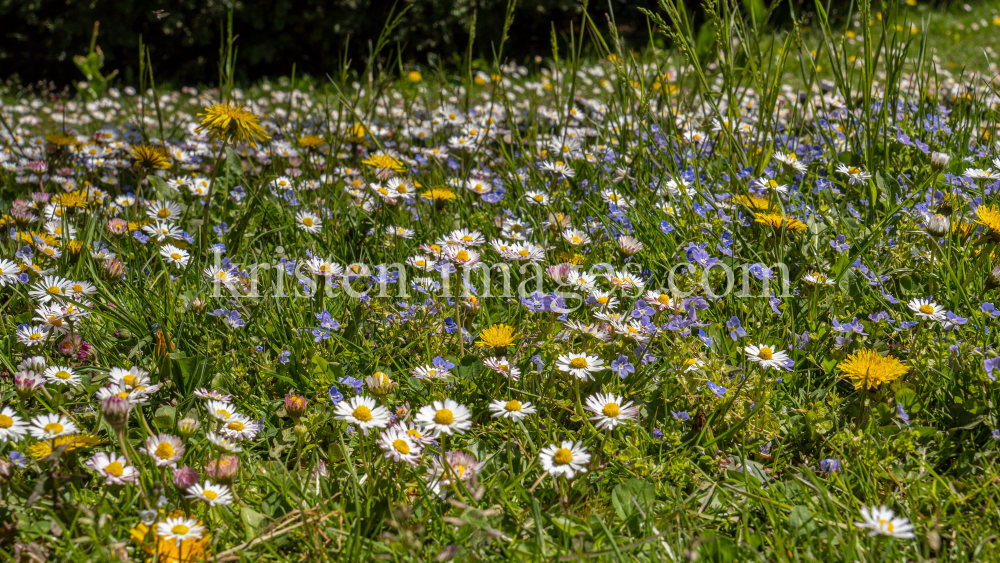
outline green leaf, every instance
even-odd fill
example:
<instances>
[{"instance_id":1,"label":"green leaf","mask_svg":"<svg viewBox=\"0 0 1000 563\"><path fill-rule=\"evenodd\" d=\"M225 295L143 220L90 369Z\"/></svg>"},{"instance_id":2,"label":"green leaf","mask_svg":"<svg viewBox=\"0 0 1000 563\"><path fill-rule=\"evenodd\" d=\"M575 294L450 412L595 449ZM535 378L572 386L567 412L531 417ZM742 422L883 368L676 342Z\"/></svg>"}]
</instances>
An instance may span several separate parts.
<instances>
[{"instance_id":1,"label":"green leaf","mask_svg":"<svg viewBox=\"0 0 1000 563\"><path fill-rule=\"evenodd\" d=\"M165 180L155 175L148 175L147 178L148 182L154 187L157 200L158 199L168 199L176 194L178 192L170 187Z\"/></svg>"},{"instance_id":2,"label":"green leaf","mask_svg":"<svg viewBox=\"0 0 1000 563\"><path fill-rule=\"evenodd\" d=\"M484 365L479 357L472 355L466 355L459 363L457 367L457 374L460 378L467 379L475 379L481 374L484 369Z\"/></svg>"},{"instance_id":3,"label":"green leaf","mask_svg":"<svg viewBox=\"0 0 1000 563\"><path fill-rule=\"evenodd\" d=\"M616 486L612 493L612 504L622 522L626 520L636 511L636 503L648 515L650 509L655 501L655 486L635 478Z\"/></svg>"},{"instance_id":4,"label":"green leaf","mask_svg":"<svg viewBox=\"0 0 1000 563\"><path fill-rule=\"evenodd\" d=\"M240 510L240 518L243 523L244 527L245 536L248 541L255 537L266 517L264 514L263 514L244 506Z\"/></svg>"},{"instance_id":5,"label":"green leaf","mask_svg":"<svg viewBox=\"0 0 1000 563\"><path fill-rule=\"evenodd\" d=\"M792 527L797 529L802 527L809 523L813 518L813 517L810 511L807 507L800 505L795 505L789 513L789 523Z\"/></svg>"}]
</instances>

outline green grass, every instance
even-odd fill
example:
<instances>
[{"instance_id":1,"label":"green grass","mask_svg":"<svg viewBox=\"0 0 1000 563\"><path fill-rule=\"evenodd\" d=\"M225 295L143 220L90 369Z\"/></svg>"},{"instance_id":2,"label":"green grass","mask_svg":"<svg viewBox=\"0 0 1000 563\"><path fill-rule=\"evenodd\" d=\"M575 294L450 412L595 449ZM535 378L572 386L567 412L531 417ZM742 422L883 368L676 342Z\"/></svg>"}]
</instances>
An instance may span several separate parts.
<instances>
[{"instance_id":1,"label":"green grass","mask_svg":"<svg viewBox=\"0 0 1000 563\"><path fill-rule=\"evenodd\" d=\"M462 74L424 68L419 83L406 77L412 66L347 70L328 80L290 78L236 90L230 63L215 90L158 90L147 68L136 97L120 92L64 103L4 94L0 261L29 262L21 247L33 245L33 264L65 279L91 282L96 292L80 302L90 314L70 325L90 351L70 357L60 354L61 334L30 348L16 335L20 324L36 325L38 270L0 289L0 366L12 374L32 355L74 370L81 382L19 395L10 376L0 384L3 406L26 420L59 412L102 443L51 452L30 436L2 442L1 549L6 556L61 561L145 561L153 536L139 522L179 514L201 521L209 535L199 545L210 561L398 560L804 561L997 560L999 386L983 366L996 356L995 322L984 303L995 302L994 256L1000 229L985 208L997 204L998 180L970 178L968 168L995 168L998 96L982 53L1000 35L996 8L985 3L941 12L918 6L882 15L861 3L854 39L827 25L822 13L779 35L715 2L715 38L688 30L684 14L668 1L652 23L673 45L629 53L600 22L584 21L563 55L524 75L512 67L471 60ZM646 315L658 326L643 354L623 326L602 341L564 321L601 326L600 309L546 275L509 261L511 287L563 292L571 312L532 312L517 296L503 296L503 271L471 279L479 297L428 295L409 284L419 277L442 278L408 264L379 297L378 265L403 263L460 227L509 244L515 216L526 239L542 246L542 268L576 262L584 269L628 270L687 306ZM410 423L420 408L448 398L470 408L472 427L424 448L414 466L388 459L376 441L386 430L363 434L335 417L331 385L349 401L356 395L344 377L363 380L379 371L396 383L389 389L367 381L362 392ZM161 431L181 437L187 449L179 461L206 477L221 455L206 435L219 424L199 387L233 395L232 409L264 427L241 447L229 505L210 507L179 492L171 472L138 450ZM154 240L112 234L109 219L143 220L149 207L115 203L123 190L142 181L141 197L178 204L176 245L191 254L185 268L172 267ZM203 139L193 128L205 106L233 99L249 100L271 138L255 151ZM146 369L159 389L134 410L118 434L94 396L118 368ZM57 177L95 188L81 210L65 194L51 227L76 233L49 242L62 256L42 259L46 246L21 234L44 229L26 221L32 192L68 193ZM452 184L455 200L384 203L365 183L388 185L365 160L378 149L393 153L418 192ZM862 391L849 382L843 361L865 348L896 358L909 369L897 379ZM303 295L281 260L305 261L309 252L347 268L329 295ZM580 441L592 457L573 479L548 476L539 460L545 448L567 440ZM885 505L913 523L915 538L871 537L857 526L863 507ZM597 392L617 394L638 407L635 416L612 430L599 429L582 406ZM568 123L585 141L567 179L539 168ZM483 364L494 353L476 343L485 328L503 322L517 335L501 352L522 375L510 379ZM582 382L556 368L560 355L582 353L634 367L623 379L607 368ZM109 486L86 463L98 450L124 454L140 474L135 483ZM159 175L129 156L128 146L163 143L198 159L171 160ZM233 294L214 288L201 271L217 262L209 246L222 242L240 280ZM612 310L639 323L643 293L616 288L598 272L595 284L618 302ZM746 345L766 345L789 354L793 368L767 370L747 356ZM491 134L468 149L449 148L491 102L503 113L477 125ZM210 181L212 196L205 225L199 197L167 183L190 173ZM491 401L531 402L538 411L519 422L491 417ZM442 105L469 123L409 134ZM785 228L766 228L737 196L760 196ZM956 316L920 321L906 303L924 297ZM593 240L576 248L561 234L558 212ZM88 166L82 156L92 147L111 147L110 167ZM454 363L444 380L414 378L415 367ZM498 202L463 186L482 178L506 193ZM107 123L121 127L122 145L90 140ZM788 276L787 294L775 278L766 288L751 264ZM797 175L772 157L791 151L807 166ZM945 216L957 232L928 230L925 214ZM323 217L315 234L300 227L298 210ZM852 185L838 163L868 171L872 177ZM762 177L788 186L788 194L750 188ZM627 209L608 206L607 189L635 200ZM644 246L630 257L617 239L627 233ZM488 243L476 248L489 265L505 261ZM713 120L749 123L749 130L713 130ZM103 244L127 270L90 253ZM285 397L292 393L308 400L300 418ZM527 202L531 189L550 196L546 208ZM677 265L710 258L719 265L678 270ZM237 310L244 326L233 326L216 312ZM669 179L689 181L692 192L665 189ZM42 183L29 162L44 160L49 175ZM385 235L390 226L413 230L412 238ZM932 164L931 151L951 155L945 167ZM735 291L726 292L725 266L734 271ZM830 286L806 281L813 271L827 276ZM281 178L293 178L293 190L271 189ZM838 460L840 471L822 471L822 460ZM321 325L325 311L339 326Z\"/></svg>"}]
</instances>

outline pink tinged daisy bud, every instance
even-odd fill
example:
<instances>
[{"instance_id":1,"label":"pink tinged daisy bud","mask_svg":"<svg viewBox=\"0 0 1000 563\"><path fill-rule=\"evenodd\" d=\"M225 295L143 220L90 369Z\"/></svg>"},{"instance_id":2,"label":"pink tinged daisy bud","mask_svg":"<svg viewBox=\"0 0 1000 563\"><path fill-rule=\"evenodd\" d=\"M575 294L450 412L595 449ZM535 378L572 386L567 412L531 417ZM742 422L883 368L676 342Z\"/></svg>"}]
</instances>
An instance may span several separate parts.
<instances>
[{"instance_id":1,"label":"pink tinged daisy bud","mask_svg":"<svg viewBox=\"0 0 1000 563\"><path fill-rule=\"evenodd\" d=\"M25 401L33 396L37 389L43 386L44 380L41 375L29 370L23 370L15 373L15 388L20 400Z\"/></svg>"},{"instance_id":2,"label":"pink tinged daisy bud","mask_svg":"<svg viewBox=\"0 0 1000 563\"><path fill-rule=\"evenodd\" d=\"M128 420L132 406L127 399L117 395L111 395L102 400L100 405L102 414L114 430L118 431L124 428Z\"/></svg>"},{"instance_id":3,"label":"pink tinged daisy bud","mask_svg":"<svg viewBox=\"0 0 1000 563\"><path fill-rule=\"evenodd\" d=\"M104 262L103 267L104 273L109 279L114 280L122 278L128 270L122 262L114 258L109 258Z\"/></svg>"},{"instance_id":4,"label":"pink tinged daisy bud","mask_svg":"<svg viewBox=\"0 0 1000 563\"><path fill-rule=\"evenodd\" d=\"M114 218L109 220L107 226L108 231L113 235L117 236L121 236L125 234L128 230L128 223L124 219L118 218Z\"/></svg>"},{"instance_id":5,"label":"pink tinged daisy bud","mask_svg":"<svg viewBox=\"0 0 1000 563\"><path fill-rule=\"evenodd\" d=\"M173 470L173 480L174 484L179 490L183 491L200 481L200 475L195 469L189 466L184 466Z\"/></svg>"},{"instance_id":6,"label":"pink tinged daisy bud","mask_svg":"<svg viewBox=\"0 0 1000 563\"><path fill-rule=\"evenodd\" d=\"M198 314L202 313L206 310L207 306L206 302L200 298L196 298L190 302L190 308L191 312Z\"/></svg>"},{"instance_id":7,"label":"pink tinged daisy bud","mask_svg":"<svg viewBox=\"0 0 1000 563\"><path fill-rule=\"evenodd\" d=\"M297 423L307 409L308 401L305 397L294 394L288 394L285 399L284 406L286 413L289 416Z\"/></svg>"},{"instance_id":8,"label":"pink tinged daisy bud","mask_svg":"<svg viewBox=\"0 0 1000 563\"><path fill-rule=\"evenodd\" d=\"M178 421L178 432L183 439L188 439L196 433L200 427L200 421L186 417Z\"/></svg>"},{"instance_id":9,"label":"pink tinged daisy bud","mask_svg":"<svg viewBox=\"0 0 1000 563\"><path fill-rule=\"evenodd\" d=\"M224 455L219 460L211 459L206 466L206 475L212 481L221 484L227 485L232 485L238 472L239 466L239 457L232 455Z\"/></svg>"}]
</instances>

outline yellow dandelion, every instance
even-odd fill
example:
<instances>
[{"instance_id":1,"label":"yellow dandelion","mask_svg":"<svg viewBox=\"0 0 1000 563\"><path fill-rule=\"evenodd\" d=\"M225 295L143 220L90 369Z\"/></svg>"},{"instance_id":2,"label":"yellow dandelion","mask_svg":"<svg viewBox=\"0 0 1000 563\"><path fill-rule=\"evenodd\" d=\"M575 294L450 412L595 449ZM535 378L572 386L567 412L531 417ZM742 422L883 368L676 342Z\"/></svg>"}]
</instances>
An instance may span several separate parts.
<instances>
[{"instance_id":1,"label":"yellow dandelion","mask_svg":"<svg viewBox=\"0 0 1000 563\"><path fill-rule=\"evenodd\" d=\"M453 200L457 198L456 194L449 188L441 186L442 187L435 187L420 194L424 198L436 202Z\"/></svg>"},{"instance_id":2,"label":"yellow dandelion","mask_svg":"<svg viewBox=\"0 0 1000 563\"><path fill-rule=\"evenodd\" d=\"M36 459L41 459L51 454L56 447L65 446L64 452L67 453L79 449L89 449L102 443L101 439L95 435L81 434L75 434L73 435L61 436L52 440L40 441L28 448L28 452L30 456Z\"/></svg>"},{"instance_id":3,"label":"yellow dandelion","mask_svg":"<svg viewBox=\"0 0 1000 563\"><path fill-rule=\"evenodd\" d=\"M51 199L52 202L60 206L67 208L79 208L84 209L88 205L86 193L82 190L78 190L78 191L54 195Z\"/></svg>"},{"instance_id":4,"label":"yellow dandelion","mask_svg":"<svg viewBox=\"0 0 1000 563\"><path fill-rule=\"evenodd\" d=\"M1000 240L1000 210L994 205L982 205L976 211L976 219L975 223L986 227L989 231L989 236L995 240Z\"/></svg>"},{"instance_id":5,"label":"yellow dandelion","mask_svg":"<svg viewBox=\"0 0 1000 563\"><path fill-rule=\"evenodd\" d=\"M171 167L171 162L167 151L162 147L147 145L137 145L130 150L130 155L134 161L134 166L148 170L154 170L167 169Z\"/></svg>"},{"instance_id":6,"label":"yellow dandelion","mask_svg":"<svg viewBox=\"0 0 1000 563\"><path fill-rule=\"evenodd\" d=\"M867 389L873 389L884 383L892 382L909 371L909 367L893 356L881 356L874 350L865 348L843 360L836 366L843 372L842 377L852 380L855 388L859 389L867 385Z\"/></svg>"},{"instance_id":7,"label":"yellow dandelion","mask_svg":"<svg viewBox=\"0 0 1000 563\"><path fill-rule=\"evenodd\" d=\"M770 227L776 231L783 229L787 231L805 231L808 227L799 220L777 213L759 213L755 215L755 222Z\"/></svg>"},{"instance_id":8,"label":"yellow dandelion","mask_svg":"<svg viewBox=\"0 0 1000 563\"><path fill-rule=\"evenodd\" d=\"M583 255L576 253L577 254L565 252L557 255L557 260L563 264L580 265L584 264L586 259Z\"/></svg>"},{"instance_id":9,"label":"yellow dandelion","mask_svg":"<svg viewBox=\"0 0 1000 563\"><path fill-rule=\"evenodd\" d=\"M391 156L386 154L374 154L366 160L362 161L362 163L373 167L380 170L384 170L396 172L400 172L404 170L403 165L397 160Z\"/></svg>"},{"instance_id":10,"label":"yellow dandelion","mask_svg":"<svg viewBox=\"0 0 1000 563\"><path fill-rule=\"evenodd\" d=\"M320 146L325 143L324 139L318 135L309 135L302 137L298 140L298 144L304 148L315 148Z\"/></svg>"},{"instance_id":11,"label":"yellow dandelion","mask_svg":"<svg viewBox=\"0 0 1000 563\"><path fill-rule=\"evenodd\" d=\"M71 254L75 255L79 254L83 247L83 241L73 240L67 243L66 248Z\"/></svg>"},{"instance_id":12,"label":"yellow dandelion","mask_svg":"<svg viewBox=\"0 0 1000 563\"><path fill-rule=\"evenodd\" d=\"M498 348L505 347L514 344L517 338L514 328L504 324L494 324L481 331L480 336L480 341L476 344L483 347Z\"/></svg>"},{"instance_id":13,"label":"yellow dandelion","mask_svg":"<svg viewBox=\"0 0 1000 563\"><path fill-rule=\"evenodd\" d=\"M765 199L748 195L740 195L735 198L736 202L755 211L769 211L773 208L771 202Z\"/></svg>"},{"instance_id":14,"label":"yellow dandelion","mask_svg":"<svg viewBox=\"0 0 1000 563\"><path fill-rule=\"evenodd\" d=\"M58 147L68 146L75 143L77 139L73 136L62 132L48 134L44 137L47 142Z\"/></svg>"},{"instance_id":15,"label":"yellow dandelion","mask_svg":"<svg viewBox=\"0 0 1000 563\"><path fill-rule=\"evenodd\" d=\"M202 119L197 131L207 131L211 139L222 139L231 143L245 143L251 146L256 146L258 142L269 141L270 137L259 123L257 115L246 109L243 105L230 102L223 104L215 104L205 109L205 113L201 113L197 116Z\"/></svg>"}]
</instances>

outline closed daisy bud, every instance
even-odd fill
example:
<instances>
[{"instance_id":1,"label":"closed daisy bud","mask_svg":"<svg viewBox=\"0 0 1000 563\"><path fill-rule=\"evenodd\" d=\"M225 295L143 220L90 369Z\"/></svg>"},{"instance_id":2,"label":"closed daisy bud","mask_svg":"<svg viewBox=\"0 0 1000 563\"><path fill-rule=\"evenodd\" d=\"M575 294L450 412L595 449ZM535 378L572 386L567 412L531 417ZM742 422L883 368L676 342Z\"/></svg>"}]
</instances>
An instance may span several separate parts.
<instances>
[{"instance_id":1,"label":"closed daisy bud","mask_svg":"<svg viewBox=\"0 0 1000 563\"><path fill-rule=\"evenodd\" d=\"M103 416L108 422L114 430L118 431L124 428L128 420L132 406L128 399L115 394L107 397L101 401L100 406Z\"/></svg>"},{"instance_id":2,"label":"closed daisy bud","mask_svg":"<svg viewBox=\"0 0 1000 563\"><path fill-rule=\"evenodd\" d=\"M178 431L182 438L187 439L196 433L200 426L200 422L195 419L186 417L178 421Z\"/></svg>"},{"instance_id":3,"label":"closed daisy bud","mask_svg":"<svg viewBox=\"0 0 1000 563\"><path fill-rule=\"evenodd\" d=\"M942 237L950 232L950 220L946 216L939 214L927 216L925 223L925 230L931 235L937 237Z\"/></svg>"},{"instance_id":4,"label":"closed daisy bud","mask_svg":"<svg viewBox=\"0 0 1000 563\"><path fill-rule=\"evenodd\" d=\"M388 375L380 371L365 379L365 386L372 394L379 397L384 396L391 392L397 385Z\"/></svg>"},{"instance_id":5,"label":"closed daisy bud","mask_svg":"<svg viewBox=\"0 0 1000 563\"><path fill-rule=\"evenodd\" d=\"M200 298L196 298L190 302L190 311L197 314L201 314L206 310L207 306L206 302Z\"/></svg>"},{"instance_id":6,"label":"closed daisy bud","mask_svg":"<svg viewBox=\"0 0 1000 563\"><path fill-rule=\"evenodd\" d=\"M127 272L126 266L118 260L114 258L108 258L103 265L103 270L106 277L111 280L121 279Z\"/></svg>"},{"instance_id":7,"label":"closed daisy bud","mask_svg":"<svg viewBox=\"0 0 1000 563\"><path fill-rule=\"evenodd\" d=\"M309 401L304 397L294 394L287 394L284 403L284 407L287 415L297 422L305 412Z\"/></svg>"},{"instance_id":8,"label":"closed daisy bud","mask_svg":"<svg viewBox=\"0 0 1000 563\"><path fill-rule=\"evenodd\" d=\"M175 485L179 490L184 491L200 481L200 475L195 469L189 466L182 466L184 467L173 469L173 481Z\"/></svg>"},{"instance_id":9,"label":"closed daisy bud","mask_svg":"<svg viewBox=\"0 0 1000 563\"><path fill-rule=\"evenodd\" d=\"M995 289L1000 287L1000 265L993 268L986 280L986 289Z\"/></svg>"},{"instance_id":10,"label":"closed daisy bud","mask_svg":"<svg viewBox=\"0 0 1000 563\"><path fill-rule=\"evenodd\" d=\"M234 455L226 455L221 457L217 462L214 458L208 462L205 470L208 477L211 480L224 485L231 485L234 481L239 468L239 458Z\"/></svg>"},{"instance_id":11,"label":"closed daisy bud","mask_svg":"<svg viewBox=\"0 0 1000 563\"><path fill-rule=\"evenodd\" d=\"M931 163L932 167L938 170L944 169L948 164L950 160L950 155L944 153L936 152L931 153Z\"/></svg>"}]
</instances>

